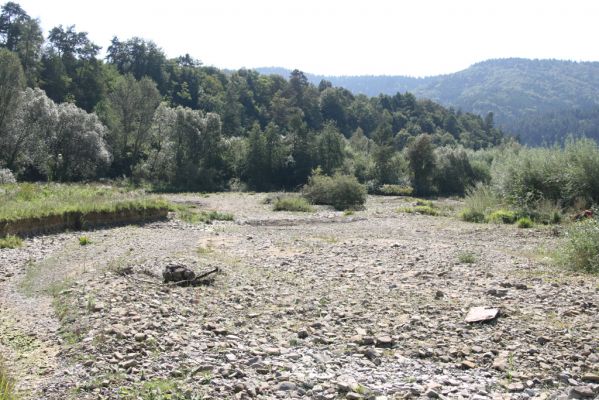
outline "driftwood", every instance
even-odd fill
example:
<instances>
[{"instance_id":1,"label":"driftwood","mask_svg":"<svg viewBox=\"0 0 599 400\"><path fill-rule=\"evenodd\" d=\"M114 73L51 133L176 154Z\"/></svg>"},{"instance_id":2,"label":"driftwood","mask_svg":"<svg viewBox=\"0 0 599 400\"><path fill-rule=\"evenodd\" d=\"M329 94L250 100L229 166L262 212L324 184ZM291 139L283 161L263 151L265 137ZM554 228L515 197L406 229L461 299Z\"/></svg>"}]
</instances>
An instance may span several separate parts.
<instances>
[{"instance_id":1,"label":"driftwood","mask_svg":"<svg viewBox=\"0 0 599 400\"><path fill-rule=\"evenodd\" d=\"M168 264L163 271L163 281L167 284L181 286L195 286L208 283L210 279L210 275L214 274L220 271L218 267L214 267L213 269L197 274L190 268L182 264Z\"/></svg>"}]
</instances>

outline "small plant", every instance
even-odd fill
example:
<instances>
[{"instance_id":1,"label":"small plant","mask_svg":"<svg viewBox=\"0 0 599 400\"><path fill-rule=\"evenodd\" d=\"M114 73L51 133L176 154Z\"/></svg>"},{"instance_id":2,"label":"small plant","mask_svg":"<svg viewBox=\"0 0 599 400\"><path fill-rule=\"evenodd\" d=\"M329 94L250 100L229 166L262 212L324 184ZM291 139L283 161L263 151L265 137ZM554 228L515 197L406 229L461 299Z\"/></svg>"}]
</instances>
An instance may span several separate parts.
<instances>
[{"instance_id":1,"label":"small plant","mask_svg":"<svg viewBox=\"0 0 599 400\"><path fill-rule=\"evenodd\" d=\"M273 206L273 211L281 211L304 212L313 212L314 209L305 198L297 196L287 196L285 197L281 197L276 200Z\"/></svg>"},{"instance_id":2,"label":"small plant","mask_svg":"<svg viewBox=\"0 0 599 400\"><path fill-rule=\"evenodd\" d=\"M8 235L4 238L0 238L0 249L8 248L9 249L13 249L18 248L23 246L23 241L20 237L12 235Z\"/></svg>"},{"instance_id":3,"label":"small plant","mask_svg":"<svg viewBox=\"0 0 599 400\"><path fill-rule=\"evenodd\" d=\"M486 219L488 222L498 224L512 224L516 222L517 216L515 212L509 210L501 209L491 213Z\"/></svg>"},{"instance_id":4,"label":"small plant","mask_svg":"<svg viewBox=\"0 0 599 400\"><path fill-rule=\"evenodd\" d=\"M485 217L484 213L480 212L480 211L468 208L466 208L462 210L460 214L459 214L461 219L467 222L481 223L485 221Z\"/></svg>"},{"instance_id":5,"label":"small plant","mask_svg":"<svg viewBox=\"0 0 599 400\"><path fill-rule=\"evenodd\" d=\"M590 219L573 224L566 232L566 242L558 249L555 258L559 265L579 271L590 273L599 273L599 221L596 219Z\"/></svg>"},{"instance_id":6,"label":"small plant","mask_svg":"<svg viewBox=\"0 0 599 400\"><path fill-rule=\"evenodd\" d=\"M351 216L355 214L355 211L351 210L345 210L343 213L344 216Z\"/></svg>"},{"instance_id":7,"label":"small plant","mask_svg":"<svg viewBox=\"0 0 599 400\"><path fill-rule=\"evenodd\" d=\"M17 400L17 396L15 392L15 384L12 378L8 377L8 372L3 364L0 358L0 400Z\"/></svg>"},{"instance_id":8,"label":"small plant","mask_svg":"<svg viewBox=\"0 0 599 400\"><path fill-rule=\"evenodd\" d=\"M214 253L214 248L211 246L209 245L205 247L201 246L199 246L196 251L200 255L205 255Z\"/></svg>"},{"instance_id":9,"label":"small plant","mask_svg":"<svg viewBox=\"0 0 599 400\"><path fill-rule=\"evenodd\" d=\"M466 252L462 252L458 254L458 261L461 263L468 264L472 264L476 262L476 257L474 253L467 251Z\"/></svg>"},{"instance_id":10,"label":"small plant","mask_svg":"<svg viewBox=\"0 0 599 400\"><path fill-rule=\"evenodd\" d=\"M177 215L181 220L191 224L195 224L204 223L209 224L215 221L232 221L234 218L233 214L228 213L224 213L213 210L209 211L194 211L192 207L179 207L177 211Z\"/></svg>"},{"instance_id":11,"label":"small plant","mask_svg":"<svg viewBox=\"0 0 599 400\"><path fill-rule=\"evenodd\" d=\"M434 216L440 215L439 214L438 210L430 206L426 205L417 205L414 209L415 212L420 214Z\"/></svg>"},{"instance_id":12,"label":"small plant","mask_svg":"<svg viewBox=\"0 0 599 400\"><path fill-rule=\"evenodd\" d=\"M529 217L525 216L518 219L516 223L519 229L520 228L524 228L522 229L530 228L533 226L533 222Z\"/></svg>"},{"instance_id":13,"label":"small plant","mask_svg":"<svg viewBox=\"0 0 599 400\"><path fill-rule=\"evenodd\" d=\"M83 236L79 237L79 243L81 246L85 246L90 244L93 242L86 236Z\"/></svg>"}]
</instances>

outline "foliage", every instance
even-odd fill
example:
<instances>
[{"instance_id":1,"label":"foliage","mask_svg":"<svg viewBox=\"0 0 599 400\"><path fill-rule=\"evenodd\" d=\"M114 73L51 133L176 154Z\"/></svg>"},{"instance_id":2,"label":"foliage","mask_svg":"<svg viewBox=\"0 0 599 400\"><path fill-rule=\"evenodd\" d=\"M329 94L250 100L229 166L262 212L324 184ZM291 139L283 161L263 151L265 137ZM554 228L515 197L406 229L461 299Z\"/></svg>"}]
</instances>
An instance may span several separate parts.
<instances>
[{"instance_id":1,"label":"foliage","mask_svg":"<svg viewBox=\"0 0 599 400\"><path fill-rule=\"evenodd\" d=\"M93 242L88 238L90 237L84 236L80 236L78 240L79 240L79 244L82 246L85 246L90 244Z\"/></svg>"},{"instance_id":2,"label":"foliage","mask_svg":"<svg viewBox=\"0 0 599 400\"><path fill-rule=\"evenodd\" d=\"M578 222L569 227L566 233L566 239L556 253L556 261L562 266L573 269L577 271L592 273L599 273L599 222L595 217L584 221Z\"/></svg>"},{"instance_id":3,"label":"foliage","mask_svg":"<svg viewBox=\"0 0 599 400\"><path fill-rule=\"evenodd\" d=\"M314 208L310 204L305 198L297 196L284 196L276 199L273 206L273 211L284 211L307 212L313 212Z\"/></svg>"},{"instance_id":4,"label":"foliage","mask_svg":"<svg viewBox=\"0 0 599 400\"><path fill-rule=\"evenodd\" d=\"M7 184L16 183L16 180L11 170L6 168L0 168L0 185Z\"/></svg>"},{"instance_id":5,"label":"foliage","mask_svg":"<svg viewBox=\"0 0 599 400\"><path fill-rule=\"evenodd\" d=\"M409 196L413 194L413 188L409 186L399 185L385 184L378 188L377 194L388 196Z\"/></svg>"},{"instance_id":6,"label":"foliage","mask_svg":"<svg viewBox=\"0 0 599 400\"><path fill-rule=\"evenodd\" d=\"M533 226L533 222L530 217L526 216L519 218L516 222L518 228L529 228Z\"/></svg>"},{"instance_id":7,"label":"foliage","mask_svg":"<svg viewBox=\"0 0 599 400\"><path fill-rule=\"evenodd\" d=\"M127 189L108 186L85 184L42 184L21 183L0 186L0 202L3 206L0 210L0 220L15 220L65 214L69 212L108 212L129 209L135 209L142 210L147 209L166 208L168 204L162 199L147 195L142 191L132 191Z\"/></svg>"},{"instance_id":8,"label":"foliage","mask_svg":"<svg viewBox=\"0 0 599 400\"><path fill-rule=\"evenodd\" d=\"M11 249L18 248L23 246L23 241L20 237L12 235L7 235L6 237L2 238L0 238L0 249L6 248Z\"/></svg>"},{"instance_id":9,"label":"foliage","mask_svg":"<svg viewBox=\"0 0 599 400\"><path fill-rule=\"evenodd\" d=\"M473 188L469 189L465 198L464 207L460 214L461 219L470 222L475 222L480 223L485 221L485 217L495 208L500 204L500 199L495 194L489 186L479 184Z\"/></svg>"},{"instance_id":10,"label":"foliage","mask_svg":"<svg viewBox=\"0 0 599 400\"><path fill-rule=\"evenodd\" d=\"M486 218L487 222L494 223L512 224L516 222L517 216L516 212L509 210L502 209L491 212Z\"/></svg>"},{"instance_id":11,"label":"foliage","mask_svg":"<svg viewBox=\"0 0 599 400\"><path fill-rule=\"evenodd\" d=\"M177 216L182 220L188 223L193 224L197 224L201 223L210 224L214 221L232 221L234 218L233 214L228 213L224 213L214 210L204 210L198 211L191 207L181 206L176 208L177 212Z\"/></svg>"},{"instance_id":12,"label":"foliage","mask_svg":"<svg viewBox=\"0 0 599 400\"><path fill-rule=\"evenodd\" d=\"M338 210L343 210L362 207L366 200L366 190L364 186L358 182L354 176L342 175L327 176L316 173L311 176L303 189L303 195L315 204L320 204L331 205Z\"/></svg>"},{"instance_id":13,"label":"foliage","mask_svg":"<svg viewBox=\"0 0 599 400\"><path fill-rule=\"evenodd\" d=\"M465 252L460 252L458 255L458 262L466 264L472 264L476 262L476 256L474 253L467 251L463 251Z\"/></svg>"}]
</instances>

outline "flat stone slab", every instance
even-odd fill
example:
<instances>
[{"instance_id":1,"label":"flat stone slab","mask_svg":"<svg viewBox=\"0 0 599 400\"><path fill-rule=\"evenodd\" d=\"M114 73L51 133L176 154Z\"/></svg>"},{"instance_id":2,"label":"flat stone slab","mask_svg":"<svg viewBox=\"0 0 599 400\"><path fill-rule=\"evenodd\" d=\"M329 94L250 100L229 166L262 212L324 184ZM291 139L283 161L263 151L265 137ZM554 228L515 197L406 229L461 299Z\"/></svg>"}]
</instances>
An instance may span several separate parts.
<instances>
[{"instance_id":1,"label":"flat stone slab","mask_svg":"<svg viewBox=\"0 0 599 400\"><path fill-rule=\"evenodd\" d=\"M499 312L499 308L479 307L472 307L469 311L464 320L469 323L489 321L494 319L498 316Z\"/></svg>"}]
</instances>

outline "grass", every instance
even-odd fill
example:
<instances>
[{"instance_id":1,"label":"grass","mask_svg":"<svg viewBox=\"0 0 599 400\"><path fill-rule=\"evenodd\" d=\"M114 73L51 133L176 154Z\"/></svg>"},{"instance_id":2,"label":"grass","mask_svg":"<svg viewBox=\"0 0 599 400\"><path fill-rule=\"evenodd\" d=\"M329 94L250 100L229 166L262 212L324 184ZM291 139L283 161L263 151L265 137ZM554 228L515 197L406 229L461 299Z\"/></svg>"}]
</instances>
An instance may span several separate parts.
<instances>
[{"instance_id":1,"label":"grass","mask_svg":"<svg viewBox=\"0 0 599 400\"><path fill-rule=\"evenodd\" d=\"M458 261L461 263L468 264L472 264L476 262L477 260L476 256L474 253L466 251L467 252L462 252L458 254Z\"/></svg>"},{"instance_id":2,"label":"grass","mask_svg":"<svg viewBox=\"0 0 599 400\"><path fill-rule=\"evenodd\" d=\"M518 228L524 228L522 229L530 228L533 226L533 222L529 217L525 216L520 218L516 221Z\"/></svg>"},{"instance_id":3,"label":"grass","mask_svg":"<svg viewBox=\"0 0 599 400\"><path fill-rule=\"evenodd\" d=\"M493 212L486 217L487 222L498 224L512 224L516 222L517 216L516 212L509 210L501 209Z\"/></svg>"},{"instance_id":4,"label":"grass","mask_svg":"<svg viewBox=\"0 0 599 400\"><path fill-rule=\"evenodd\" d=\"M313 212L314 208L310 204L305 198L298 196L288 196L282 197L276 199L273 206L273 211L281 211L304 212Z\"/></svg>"},{"instance_id":5,"label":"grass","mask_svg":"<svg viewBox=\"0 0 599 400\"><path fill-rule=\"evenodd\" d=\"M0 238L0 249L9 248L7 249L12 249L19 248L23 246L23 241L20 237L12 235L7 235L6 237L2 238Z\"/></svg>"},{"instance_id":6,"label":"grass","mask_svg":"<svg viewBox=\"0 0 599 400\"><path fill-rule=\"evenodd\" d=\"M202 223L209 224L215 221L234 221L234 215L229 213L224 213L213 210L207 211L196 211L194 207L186 206L179 206L175 208L178 218L188 223L193 224L198 224Z\"/></svg>"},{"instance_id":7,"label":"grass","mask_svg":"<svg viewBox=\"0 0 599 400\"><path fill-rule=\"evenodd\" d=\"M166 201L158 197L148 195L142 191L97 184L66 184L50 183L46 184L30 183L0 185L0 222L18 221L23 219L65 215L70 212L88 213L97 212L115 212L129 210L165 209L169 206Z\"/></svg>"},{"instance_id":8,"label":"grass","mask_svg":"<svg viewBox=\"0 0 599 400\"><path fill-rule=\"evenodd\" d=\"M566 232L566 240L556 252L554 258L557 262L561 266L582 272L599 274L599 221L596 219L590 219L573 224Z\"/></svg>"},{"instance_id":9,"label":"grass","mask_svg":"<svg viewBox=\"0 0 599 400\"><path fill-rule=\"evenodd\" d=\"M86 236L83 236L79 237L79 243L81 246L85 246L90 244L93 242Z\"/></svg>"},{"instance_id":10,"label":"grass","mask_svg":"<svg viewBox=\"0 0 599 400\"><path fill-rule=\"evenodd\" d=\"M410 196L413 192L413 188L409 186L388 184L385 184L378 188L377 193L378 194L386 196Z\"/></svg>"},{"instance_id":11,"label":"grass","mask_svg":"<svg viewBox=\"0 0 599 400\"><path fill-rule=\"evenodd\" d=\"M432 201L428 200L416 199L415 205L412 207L402 207L397 209L397 212L411 213L415 213L432 216L436 216L441 215L439 211Z\"/></svg>"},{"instance_id":12,"label":"grass","mask_svg":"<svg viewBox=\"0 0 599 400\"><path fill-rule=\"evenodd\" d=\"M6 368L0 358L0 400L16 400L19 398L16 394L15 388L15 384L14 380L10 377Z\"/></svg>"},{"instance_id":13,"label":"grass","mask_svg":"<svg viewBox=\"0 0 599 400\"><path fill-rule=\"evenodd\" d=\"M153 379L136 388L123 388L119 389L119 397L123 399L164 400L181 400L185 399L194 400L203 398L197 393L191 395L191 397L182 389L179 382L173 379Z\"/></svg>"}]
</instances>

